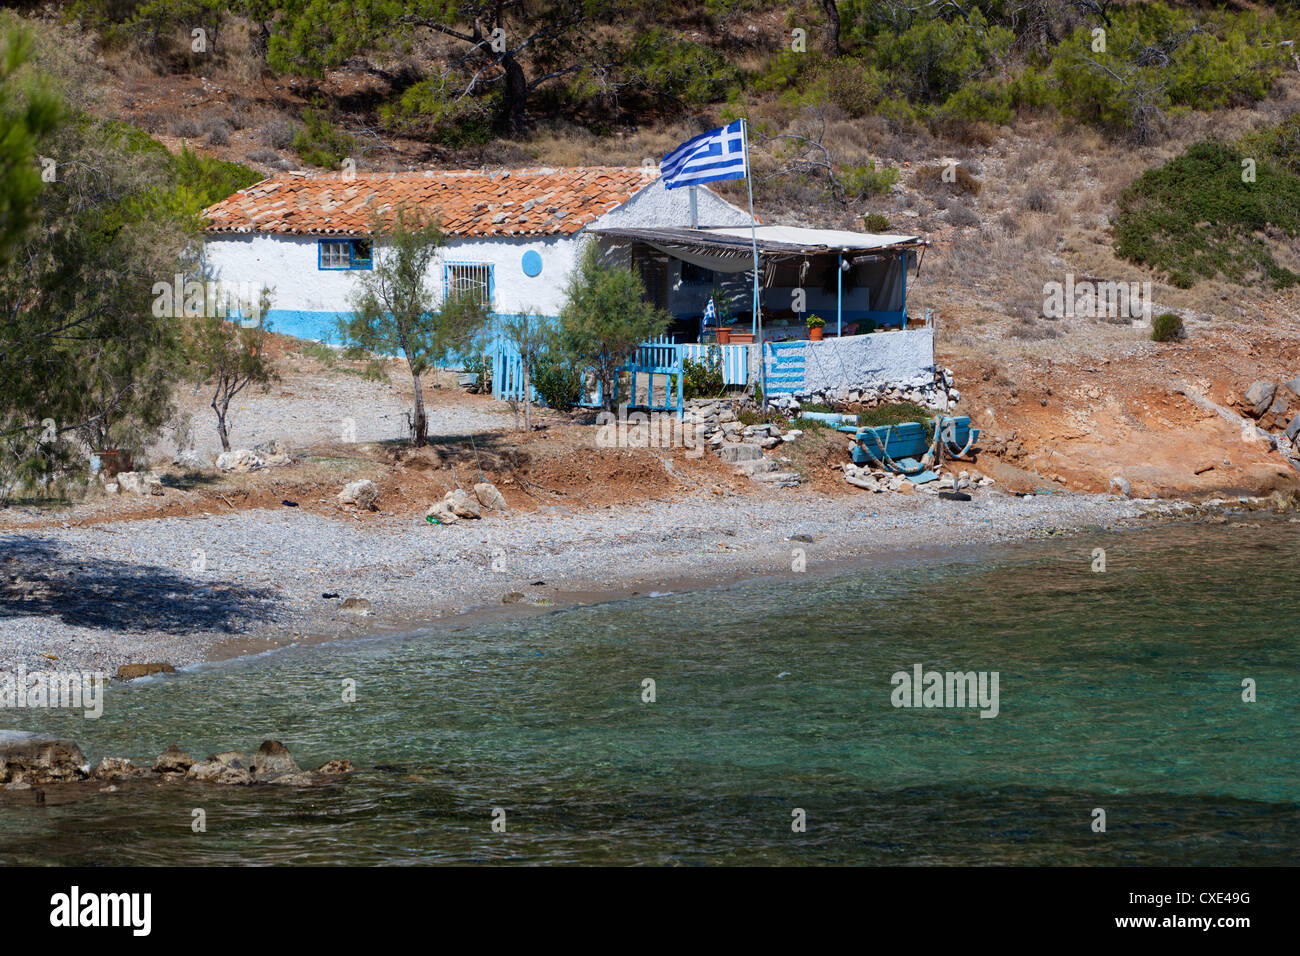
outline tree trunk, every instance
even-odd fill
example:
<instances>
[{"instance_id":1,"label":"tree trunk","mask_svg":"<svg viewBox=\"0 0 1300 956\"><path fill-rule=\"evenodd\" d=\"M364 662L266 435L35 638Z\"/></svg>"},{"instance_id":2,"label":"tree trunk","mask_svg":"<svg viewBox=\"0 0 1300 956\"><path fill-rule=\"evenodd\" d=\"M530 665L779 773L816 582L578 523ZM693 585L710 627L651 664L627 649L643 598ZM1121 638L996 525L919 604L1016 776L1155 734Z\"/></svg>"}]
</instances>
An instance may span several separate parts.
<instances>
[{"instance_id":1,"label":"tree trunk","mask_svg":"<svg viewBox=\"0 0 1300 956\"><path fill-rule=\"evenodd\" d=\"M231 452L226 421L228 410L228 403L220 404L214 401L212 406L217 416L217 426L223 452Z\"/></svg>"},{"instance_id":2,"label":"tree trunk","mask_svg":"<svg viewBox=\"0 0 1300 956\"><path fill-rule=\"evenodd\" d=\"M420 376L413 372L414 400L410 434L411 442L414 447L421 447L426 444L427 432L427 420Z\"/></svg>"},{"instance_id":3,"label":"tree trunk","mask_svg":"<svg viewBox=\"0 0 1300 956\"><path fill-rule=\"evenodd\" d=\"M825 52L831 56L838 56L840 52L840 31L841 25L837 5L837 0L821 0L821 4L826 14L827 20L824 37L824 44Z\"/></svg>"},{"instance_id":4,"label":"tree trunk","mask_svg":"<svg viewBox=\"0 0 1300 956\"><path fill-rule=\"evenodd\" d=\"M506 76L505 103L507 125L512 135L524 131L528 91L526 78L523 68L512 55L506 54L502 61Z\"/></svg>"},{"instance_id":5,"label":"tree trunk","mask_svg":"<svg viewBox=\"0 0 1300 956\"><path fill-rule=\"evenodd\" d=\"M257 21L257 29L250 38L251 53L264 64L269 48L269 40L271 36L271 31L268 23L264 21Z\"/></svg>"}]
</instances>

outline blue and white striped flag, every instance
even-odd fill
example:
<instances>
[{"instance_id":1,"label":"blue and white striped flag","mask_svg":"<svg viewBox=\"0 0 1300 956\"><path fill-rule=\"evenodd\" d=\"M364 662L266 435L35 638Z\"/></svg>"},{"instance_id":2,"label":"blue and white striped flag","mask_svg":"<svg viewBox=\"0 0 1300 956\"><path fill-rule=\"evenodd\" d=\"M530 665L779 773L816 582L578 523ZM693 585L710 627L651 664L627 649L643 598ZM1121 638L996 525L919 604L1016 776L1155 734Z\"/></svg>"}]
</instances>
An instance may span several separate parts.
<instances>
[{"instance_id":1,"label":"blue and white striped flag","mask_svg":"<svg viewBox=\"0 0 1300 956\"><path fill-rule=\"evenodd\" d=\"M660 168L665 188L669 189L714 181L747 178L744 120L737 120L729 125L700 134L678 147L661 161Z\"/></svg>"},{"instance_id":2,"label":"blue and white striped flag","mask_svg":"<svg viewBox=\"0 0 1300 956\"><path fill-rule=\"evenodd\" d=\"M713 298L710 296L703 314L703 326L707 327L712 324L716 324L716 312Z\"/></svg>"}]
</instances>

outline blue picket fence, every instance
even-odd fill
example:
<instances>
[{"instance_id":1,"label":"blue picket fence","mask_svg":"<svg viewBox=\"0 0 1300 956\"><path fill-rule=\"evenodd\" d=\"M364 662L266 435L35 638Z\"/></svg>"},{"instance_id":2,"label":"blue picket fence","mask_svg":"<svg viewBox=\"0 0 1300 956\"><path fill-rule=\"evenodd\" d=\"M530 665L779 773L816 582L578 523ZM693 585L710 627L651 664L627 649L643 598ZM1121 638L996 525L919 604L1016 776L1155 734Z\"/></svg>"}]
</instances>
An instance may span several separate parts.
<instances>
[{"instance_id":1,"label":"blue picket fence","mask_svg":"<svg viewBox=\"0 0 1300 956\"><path fill-rule=\"evenodd\" d=\"M682 351L667 335L639 344L630 363L621 367L619 372L628 372L630 388L629 407L658 411L674 411L681 417L684 407L683 391L684 385L684 371ZM663 399L658 401L656 394L656 377L663 378ZM645 376L646 396L644 403L640 399L641 376Z\"/></svg>"},{"instance_id":2,"label":"blue picket fence","mask_svg":"<svg viewBox=\"0 0 1300 956\"><path fill-rule=\"evenodd\" d=\"M696 362L710 362L715 356L720 360L724 384L731 386L744 386L748 384L749 376L749 345L725 345L683 344L678 346L683 359L689 359Z\"/></svg>"},{"instance_id":3,"label":"blue picket fence","mask_svg":"<svg viewBox=\"0 0 1300 956\"><path fill-rule=\"evenodd\" d=\"M724 383L729 386L745 386L749 379L749 345L707 345L674 343L669 336L664 335L638 344L629 362L617 370L628 375L630 395L619 397L632 408L659 411L674 411L680 416L684 409L684 361L688 358L694 361L720 360ZM504 400L521 400L523 396L522 364L517 348L504 338L498 338L489 347L492 363L492 388L494 397ZM595 392L585 396L578 404L585 407L603 407L602 387L597 382ZM536 390L531 388L533 401L538 399Z\"/></svg>"},{"instance_id":4,"label":"blue picket fence","mask_svg":"<svg viewBox=\"0 0 1300 956\"><path fill-rule=\"evenodd\" d=\"M492 349L492 388L494 397L508 401L518 401L523 399L523 370L521 357L515 344L501 339ZM530 387L531 399L535 401L539 396L535 389Z\"/></svg>"}]
</instances>

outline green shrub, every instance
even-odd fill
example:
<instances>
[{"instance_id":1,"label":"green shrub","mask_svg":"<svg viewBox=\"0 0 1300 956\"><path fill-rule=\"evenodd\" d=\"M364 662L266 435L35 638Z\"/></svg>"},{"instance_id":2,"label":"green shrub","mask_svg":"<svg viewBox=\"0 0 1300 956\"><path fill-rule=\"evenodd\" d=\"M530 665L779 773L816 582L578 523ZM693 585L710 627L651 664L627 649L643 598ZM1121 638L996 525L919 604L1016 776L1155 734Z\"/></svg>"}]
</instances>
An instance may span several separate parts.
<instances>
[{"instance_id":1,"label":"green shrub","mask_svg":"<svg viewBox=\"0 0 1300 956\"><path fill-rule=\"evenodd\" d=\"M306 163L323 168L333 168L339 166L344 159L355 152L356 142L352 136L337 129L322 109L310 107L304 111L303 119L305 128L297 132L293 141L293 148Z\"/></svg>"},{"instance_id":2,"label":"green shrub","mask_svg":"<svg viewBox=\"0 0 1300 956\"><path fill-rule=\"evenodd\" d=\"M1152 341L1159 342L1180 341L1184 336L1184 327L1181 317L1173 313L1164 313L1153 318L1151 337Z\"/></svg>"},{"instance_id":3,"label":"green shrub","mask_svg":"<svg viewBox=\"0 0 1300 956\"><path fill-rule=\"evenodd\" d=\"M1206 110L1253 103L1267 95L1286 63L1286 48L1276 46L1281 28L1277 19L1256 14L1204 14L1155 3L1114 9L1104 51L1095 50L1091 26L1079 26L1056 50L1050 69L1056 104L1066 116L1146 143L1158 136L1164 116L1174 108Z\"/></svg>"},{"instance_id":4,"label":"green shrub","mask_svg":"<svg viewBox=\"0 0 1300 956\"><path fill-rule=\"evenodd\" d=\"M783 105L796 108L802 106L819 107L832 104L852 118L860 118L876 111L885 98L890 86L887 76L865 60L847 56L831 59L819 54L798 54L807 64L797 73L782 72L768 78L769 83L782 82L787 90L782 97Z\"/></svg>"},{"instance_id":5,"label":"green shrub","mask_svg":"<svg viewBox=\"0 0 1300 956\"><path fill-rule=\"evenodd\" d=\"M481 354L476 353L465 358L462 363L463 373L475 376L473 390L481 392L485 383L485 375L490 375L490 366Z\"/></svg>"},{"instance_id":6,"label":"green shrub","mask_svg":"<svg viewBox=\"0 0 1300 956\"><path fill-rule=\"evenodd\" d=\"M890 226L890 221L888 217L879 213L870 213L864 217L864 225L867 231L871 233L880 234L886 233Z\"/></svg>"},{"instance_id":7,"label":"green shrub","mask_svg":"<svg viewBox=\"0 0 1300 956\"><path fill-rule=\"evenodd\" d=\"M832 426L818 419L808 418L798 416L791 421L790 427L806 432L813 430L832 430L834 426Z\"/></svg>"},{"instance_id":8,"label":"green shrub","mask_svg":"<svg viewBox=\"0 0 1300 956\"><path fill-rule=\"evenodd\" d=\"M882 33L876 40L875 65L887 75L896 78L902 91L916 100L926 103L940 103L989 71L1009 54L1014 35L1006 28L990 24L978 9L971 9L969 20L958 17L948 20L938 18L918 20L901 33Z\"/></svg>"},{"instance_id":9,"label":"green shrub","mask_svg":"<svg viewBox=\"0 0 1300 956\"><path fill-rule=\"evenodd\" d=\"M1008 83L1008 93L1011 104L1016 111L1028 111L1044 109L1052 104L1052 90L1047 77L1043 72L1031 66L1024 69Z\"/></svg>"},{"instance_id":10,"label":"green shrub","mask_svg":"<svg viewBox=\"0 0 1300 956\"><path fill-rule=\"evenodd\" d=\"M535 360L530 371L530 384L550 408L557 409L564 409L574 405L582 398L582 386L583 376L581 370L561 356L544 353Z\"/></svg>"},{"instance_id":11,"label":"green shrub","mask_svg":"<svg viewBox=\"0 0 1300 956\"><path fill-rule=\"evenodd\" d=\"M1192 145L1180 156L1146 172L1122 193L1115 227L1116 249L1120 257L1167 272L1173 285L1187 289L1200 279L1219 276L1242 285L1256 281L1277 289L1300 283L1300 276L1278 262L1263 237L1271 232L1276 238L1300 236L1300 177L1263 155L1244 158L1242 148L1223 143L1207 142ZM1243 158L1254 159L1255 181L1243 181Z\"/></svg>"},{"instance_id":12,"label":"green shrub","mask_svg":"<svg viewBox=\"0 0 1300 956\"><path fill-rule=\"evenodd\" d=\"M1294 113L1287 119L1277 124L1249 133L1242 137L1239 144L1242 156L1255 158L1266 157L1300 177L1300 113Z\"/></svg>"},{"instance_id":13,"label":"green shrub","mask_svg":"<svg viewBox=\"0 0 1300 956\"><path fill-rule=\"evenodd\" d=\"M784 47L780 52L766 61L760 71L748 77L746 85L749 90L757 94L785 92L798 86L809 73L815 71L821 55L813 52L797 53Z\"/></svg>"},{"instance_id":14,"label":"green shrub","mask_svg":"<svg viewBox=\"0 0 1300 956\"><path fill-rule=\"evenodd\" d=\"M380 107L380 121L387 129L408 135L420 136L453 148L489 143L496 135L502 100L499 89L481 95L463 96L456 93L467 85L469 79L453 71L448 74L422 80L407 88L396 101Z\"/></svg>"},{"instance_id":15,"label":"green shrub","mask_svg":"<svg viewBox=\"0 0 1300 956\"><path fill-rule=\"evenodd\" d=\"M939 119L960 122L982 122L998 125L1007 125L1015 117L1010 88L1006 85L991 81L981 81L968 84L948 97L936 114Z\"/></svg>"},{"instance_id":16,"label":"green shrub","mask_svg":"<svg viewBox=\"0 0 1300 956\"><path fill-rule=\"evenodd\" d=\"M622 63L636 83L655 96L675 99L688 106L703 106L725 98L727 91L738 84L742 74L721 53L703 44L687 41L657 28L640 33L622 53Z\"/></svg>"},{"instance_id":17,"label":"green shrub","mask_svg":"<svg viewBox=\"0 0 1300 956\"><path fill-rule=\"evenodd\" d=\"M337 351L324 343L312 341L308 341L303 343L299 351L304 355L315 360L324 367L331 368L337 363L338 355Z\"/></svg>"},{"instance_id":18,"label":"green shrub","mask_svg":"<svg viewBox=\"0 0 1300 956\"><path fill-rule=\"evenodd\" d=\"M899 180L899 171L897 167L889 166L878 167L873 161L864 165L844 167L842 171L842 183L848 198L859 199L865 196L888 193Z\"/></svg>"},{"instance_id":19,"label":"green shrub","mask_svg":"<svg viewBox=\"0 0 1300 956\"><path fill-rule=\"evenodd\" d=\"M909 402L904 402L892 405L883 405L858 412L858 422L860 426L871 427L900 424L906 422L929 422L936 413L931 410Z\"/></svg>"},{"instance_id":20,"label":"green shrub","mask_svg":"<svg viewBox=\"0 0 1300 956\"><path fill-rule=\"evenodd\" d=\"M707 352L704 360L698 361L687 358L683 360L683 395L685 400L716 397L724 391L725 385L722 370L720 350L712 346Z\"/></svg>"}]
</instances>

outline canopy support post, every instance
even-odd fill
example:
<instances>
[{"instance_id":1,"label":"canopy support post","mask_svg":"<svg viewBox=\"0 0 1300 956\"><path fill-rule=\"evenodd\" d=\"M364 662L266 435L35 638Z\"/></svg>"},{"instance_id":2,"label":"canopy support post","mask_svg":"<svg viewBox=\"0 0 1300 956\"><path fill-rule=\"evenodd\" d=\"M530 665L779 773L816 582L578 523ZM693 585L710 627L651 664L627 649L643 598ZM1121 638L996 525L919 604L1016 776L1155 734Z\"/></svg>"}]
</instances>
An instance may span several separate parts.
<instances>
[{"instance_id":1,"label":"canopy support post","mask_svg":"<svg viewBox=\"0 0 1300 956\"><path fill-rule=\"evenodd\" d=\"M837 338L842 337L843 333L842 310L843 261L843 253L839 252L837 260Z\"/></svg>"}]
</instances>

